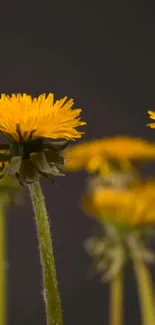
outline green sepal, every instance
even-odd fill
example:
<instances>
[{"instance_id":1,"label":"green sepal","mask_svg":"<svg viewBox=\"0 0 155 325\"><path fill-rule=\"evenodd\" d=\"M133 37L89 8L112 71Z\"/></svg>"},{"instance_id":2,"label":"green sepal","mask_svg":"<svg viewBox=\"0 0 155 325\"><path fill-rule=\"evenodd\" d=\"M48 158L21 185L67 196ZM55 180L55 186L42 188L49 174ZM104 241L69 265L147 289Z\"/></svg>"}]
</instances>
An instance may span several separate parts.
<instances>
[{"instance_id":1,"label":"green sepal","mask_svg":"<svg viewBox=\"0 0 155 325\"><path fill-rule=\"evenodd\" d=\"M119 245L117 248L117 246L113 248L109 248L107 254L107 259L109 263L107 264L109 264L107 269L102 276L102 281L106 282L110 281L117 276L117 274L121 271L124 266L127 259L125 254L125 250L123 245Z\"/></svg>"},{"instance_id":2,"label":"green sepal","mask_svg":"<svg viewBox=\"0 0 155 325\"><path fill-rule=\"evenodd\" d=\"M47 161L46 157L44 152L32 152L34 153L30 153L30 155L31 159L38 170L44 173L50 174L51 172L51 168Z\"/></svg>"},{"instance_id":3,"label":"green sepal","mask_svg":"<svg viewBox=\"0 0 155 325\"><path fill-rule=\"evenodd\" d=\"M58 165L63 166L64 162L64 158L61 156L55 151L51 149L52 150L45 149L44 152L47 160L50 165L52 162L52 166L54 163L54 165Z\"/></svg>"},{"instance_id":4,"label":"green sepal","mask_svg":"<svg viewBox=\"0 0 155 325\"><path fill-rule=\"evenodd\" d=\"M51 174L55 176L66 176L64 175L66 174L62 173L61 168L63 167L64 163L64 158L57 153L56 151L52 150L46 150L48 149L44 150L45 155L48 162L51 168Z\"/></svg>"},{"instance_id":5,"label":"green sepal","mask_svg":"<svg viewBox=\"0 0 155 325\"><path fill-rule=\"evenodd\" d=\"M62 160L63 158L59 156L54 152L52 152L48 150L48 154L47 151L35 153L31 153L30 156L37 169L39 170L39 172L46 174L51 174L55 176L66 176L61 172L60 167L62 164ZM49 156L50 154L50 158L49 160ZM47 158L48 156L48 160Z\"/></svg>"},{"instance_id":6,"label":"green sepal","mask_svg":"<svg viewBox=\"0 0 155 325\"><path fill-rule=\"evenodd\" d=\"M34 181L38 181L40 176L39 177L39 173L32 161L29 159L25 159L21 161L23 162L22 163L19 171L19 175L16 175L18 179L22 186L23 185L33 183Z\"/></svg>"},{"instance_id":7,"label":"green sepal","mask_svg":"<svg viewBox=\"0 0 155 325\"><path fill-rule=\"evenodd\" d=\"M9 164L9 166L8 166L5 174L10 176L13 175L14 175L18 172L19 172L21 165L22 161L22 157L20 156L16 156L12 158Z\"/></svg>"},{"instance_id":8,"label":"green sepal","mask_svg":"<svg viewBox=\"0 0 155 325\"><path fill-rule=\"evenodd\" d=\"M40 171L39 170L40 177L41 175L44 179L45 178L49 180L54 184L57 182L53 179L53 175L51 174L47 174Z\"/></svg>"},{"instance_id":9,"label":"green sepal","mask_svg":"<svg viewBox=\"0 0 155 325\"><path fill-rule=\"evenodd\" d=\"M19 185L24 186L25 184L22 179L21 175L18 173L15 174L17 180L19 183Z\"/></svg>"},{"instance_id":10,"label":"green sepal","mask_svg":"<svg viewBox=\"0 0 155 325\"><path fill-rule=\"evenodd\" d=\"M54 142L49 142L44 144L43 147L44 149L48 149L50 150L52 149L56 151L61 151L65 149L68 145L70 141L66 140L62 140L64 141Z\"/></svg>"},{"instance_id":11,"label":"green sepal","mask_svg":"<svg viewBox=\"0 0 155 325\"><path fill-rule=\"evenodd\" d=\"M22 144L14 142L10 143L10 149L12 156L23 156L24 153Z\"/></svg>"},{"instance_id":12,"label":"green sepal","mask_svg":"<svg viewBox=\"0 0 155 325\"><path fill-rule=\"evenodd\" d=\"M65 174L61 172L61 171L58 166L54 165L52 167L52 164L50 164L51 170L51 174L54 176L65 176Z\"/></svg>"}]
</instances>

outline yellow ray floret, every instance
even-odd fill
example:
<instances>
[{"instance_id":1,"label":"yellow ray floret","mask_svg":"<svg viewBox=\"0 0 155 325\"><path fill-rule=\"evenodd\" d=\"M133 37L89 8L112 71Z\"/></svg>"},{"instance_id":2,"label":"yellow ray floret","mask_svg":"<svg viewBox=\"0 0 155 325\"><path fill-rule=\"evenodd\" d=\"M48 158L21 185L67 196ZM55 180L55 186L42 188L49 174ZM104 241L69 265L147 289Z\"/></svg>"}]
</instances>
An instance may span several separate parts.
<instances>
[{"instance_id":1,"label":"yellow ray floret","mask_svg":"<svg viewBox=\"0 0 155 325\"><path fill-rule=\"evenodd\" d=\"M50 93L49 95L43 94L37 98L33 98L29 95L25 94L13 94L10 96L2 94L0 100L0 131L11 135L14 140L18 142L20 141L18 133L17 134L16 129L18 124L20 126L21 134L24 141L28 140L30 133L33 132L32 140L39 137L56 139L60 138L69 139L80 138L83 133L76 130L76 128L87 123L80 121L80 117L81 109L72 109L74 102L72 98L67 101L67 97L62 98L54 103L54 94Z\"/></svg>"},{"instance_id":2,"label":"yellow ray floret","mask_svg":"<svg viewBox=\"0 0 155 325\"><path fill-rule=\"evenodd\" d=\"M155 120L155 112L154 111L150 111L149 109L148 114L149 114L151 119ZM150 123L146 125L149 126L151 128L155 128L155 122L154 123Z\"/></svg>"},{"instance_id":3,"label":"yellow ray floret","mask_svg":"<svg viewBox=\"0 0 155 325\"><path fill-rule=\"evenodd\" d=\"M146 224L155 223L155 181L150 181L143 185L137 185L132 188L128 189L122 189L120 190L112 188L98 188L92 193L86 195L83 200L83 205L84 209L88 214L92 215L102 221L107 221L114 222L126 225Z\"/></svg>"},{"instance_id":4,"label":"yellow ray floret","mask_svg":"<svg viewBox=\"0 0 155 325\"><path fill-rule=\"evenodd\" d=\"M123 162L126 160L144 160L155 159L155 144L149 142L145 140L138 138L134 138L126 136L114 136L116 137L102 138L82 143L71 147L66 150L65 154L67 158L69 158L65 165L66 169L75 171L81 169L85 169L89 171L94 171L98 169L102 164L105 164L107 159L115 159Z\"/></svg>"}]
</instances>

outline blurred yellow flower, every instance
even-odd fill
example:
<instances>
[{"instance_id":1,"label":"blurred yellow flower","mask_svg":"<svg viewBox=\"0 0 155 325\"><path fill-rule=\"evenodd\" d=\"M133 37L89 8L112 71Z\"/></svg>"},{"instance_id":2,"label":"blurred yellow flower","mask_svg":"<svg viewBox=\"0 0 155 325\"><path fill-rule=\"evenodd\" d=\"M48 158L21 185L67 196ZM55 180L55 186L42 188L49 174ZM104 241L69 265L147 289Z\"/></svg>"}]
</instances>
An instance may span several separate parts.
<instances>
[{"instance_id":1,"label":"blurred yellow flower","mask_svg":"<svg viewBox=\"0 0 155 325\"><path fill-rule=\"evenodd\" d=\"M148 181L147 183L135 185L129 188L121 188L123 189L100 187L90 193L86 194L83 199L82 203L84 211L88 214L93 216L97 218L101 221L107 221L124 225L141 225L146 224L155 223L155 181Z\"/></svg>"},{"instance_id":2,"label":"blurred yellow flower","mask_svg":"<svg viewBox=\"0 0 155 325\"><path fill-rule=\"evenodd\" d=\"M154 111L150 111L149 109L148 114L149 114L151 119L155 120L155 112ZM151 128L155 128L155 122L154 123L150 123L146 125L149 126Z\"/></svg>"},{"instance_id":3,"label":"blurred yellow flower","mask_svg":"<svg viewBox=\"0 0 155 325\"><path fill-rule=\"evenodd\" d=\"M76 171L81 169L85 169L90 172L94 172L102 166L103 170L108 170L108 160L112 160L117 161L123 166L129 161L142 160L148 160L155 159L155 144L139 138L134 138L126 136L114 136L116 137L103 138L90 141L70 147L66 150L65 155L68 160L65 165L65 169L73 171Z\"/></svg>"}]
</instances>

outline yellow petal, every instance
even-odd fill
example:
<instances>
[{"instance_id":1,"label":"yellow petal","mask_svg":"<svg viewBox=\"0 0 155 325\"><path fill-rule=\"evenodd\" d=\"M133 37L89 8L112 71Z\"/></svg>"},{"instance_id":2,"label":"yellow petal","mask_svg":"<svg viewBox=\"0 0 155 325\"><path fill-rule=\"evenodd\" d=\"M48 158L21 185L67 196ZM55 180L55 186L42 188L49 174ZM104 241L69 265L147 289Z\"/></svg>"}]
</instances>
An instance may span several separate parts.
<instances>
[{"instance_id":1,"label":"yellow petal","mask_svg":"<svg viewBox=\"0 0 155 325\"><path fill-rule=\"evenodd\" d=\"M83 132L79 132L76 128L82 126L87 123L81 121L80 118L81 109L73 109L72 107L74 103L73 99L67 100L67 97L62 98L54 103L54 94L50 93L46 98L46 94L42 94L37 98L32 98L30 95L18 93L20 94L13 94L10 96L2 94L0 100L0 131L5 132L9 134L17 141L19 141L19 135L16 129L17 125L20 125L21 135L22 133L23 140L27 141L31 132L35 130L33 134L33 139L40 137L50 138L55 139L61 138L70 139L81 138Z\"/></svg>"}]
</instances>

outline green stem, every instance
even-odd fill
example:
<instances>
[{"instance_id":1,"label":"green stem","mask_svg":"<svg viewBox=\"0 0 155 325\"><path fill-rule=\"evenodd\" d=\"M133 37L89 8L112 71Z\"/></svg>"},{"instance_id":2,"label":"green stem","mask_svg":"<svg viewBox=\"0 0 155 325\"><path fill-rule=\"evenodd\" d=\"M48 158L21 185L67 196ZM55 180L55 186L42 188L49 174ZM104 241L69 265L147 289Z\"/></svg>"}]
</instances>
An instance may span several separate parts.
<instances>
[{"instance_id":1,"label":"green stem","mask_svg":"<svg viewBox=\"0 0 155 325\"><path fill-rule=\"evenodd\" d=\"M136 278L138 288L141 311L141 315L142 323L144 325L154 325L155 323L155 319L154 300L154 296L153 285L148 267L146 266L144 262L139 259L135 257L134 256L133 261L133 262Z\"/></svg>"},{"instance_id":2,"label":"green stem","mask_svg":"<svg viewBox=\"0 0 155 325\"><path fill-rule=\"evenodd\" d=\"M123 323L123 282L122 271L118 273L115 278L113 278L110 282L111 289L110 296L110 306L109 310L110 312L109 316L110 320L110 325L122 325Z\"/></svg>"},{"instance_id":3,"label":"green stem","mask_svg":"<svg viewBox=\"0 0 155 325\"><path fill-rule=\"evenodd\" d=\"M0 324L5 325L6 323L6 269L5 265L6 261L6 250L5 252L6 246L6 240L5 236L6 232L5 225L5 215L4 206L2 205L0 205Z\"/></svg>"},{"instance_id":4,"label":"green stem","mask_svg":"<svg viewBox=\"0 0 155 325\"><path fill-rule=\"evenodd\" d=\"M46 317L47 325L63 325L61 306L60 298L58 289L58 285L56 277L56 271L54 262L54 258L49 224L48 217L45 205L44 197L39 182L35 182L31 184L30 183L29 188L31 197L35 214L35 219L39 244L41 265L42 266L43 280L44 297L45 301Z\"/></svg>"}]
</instances>

